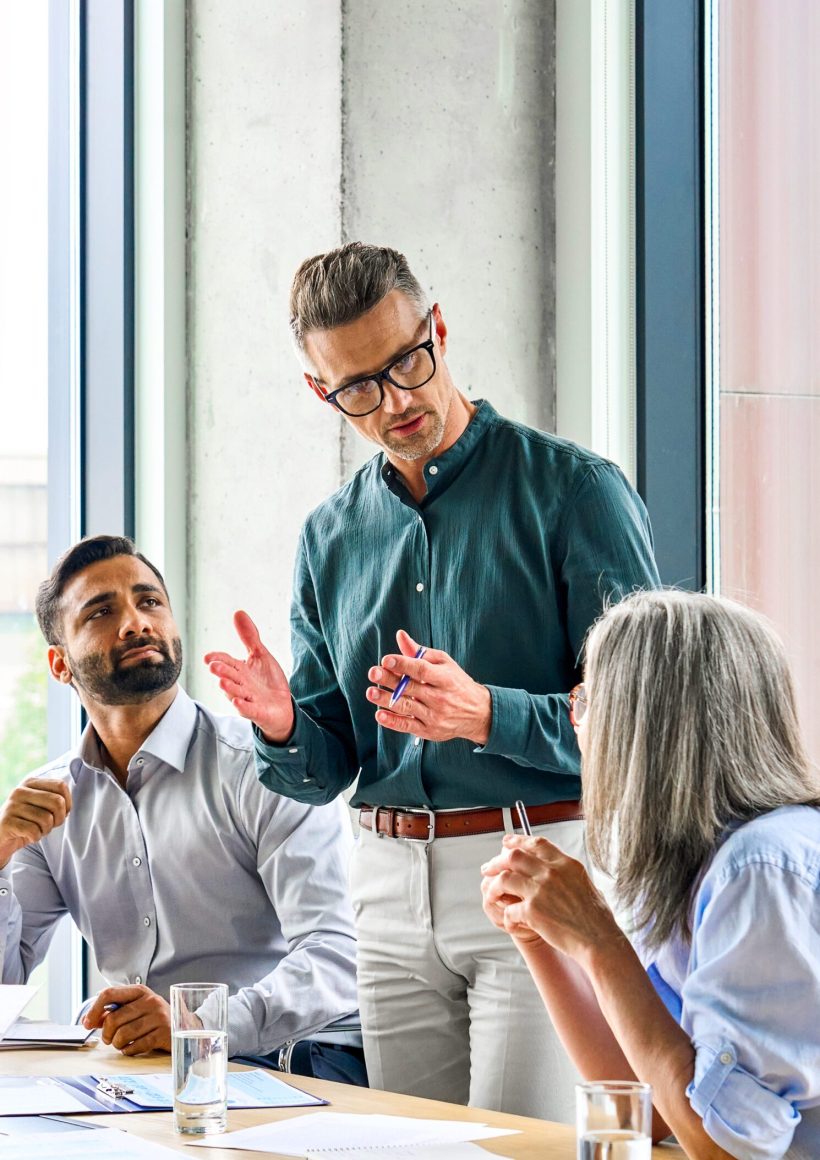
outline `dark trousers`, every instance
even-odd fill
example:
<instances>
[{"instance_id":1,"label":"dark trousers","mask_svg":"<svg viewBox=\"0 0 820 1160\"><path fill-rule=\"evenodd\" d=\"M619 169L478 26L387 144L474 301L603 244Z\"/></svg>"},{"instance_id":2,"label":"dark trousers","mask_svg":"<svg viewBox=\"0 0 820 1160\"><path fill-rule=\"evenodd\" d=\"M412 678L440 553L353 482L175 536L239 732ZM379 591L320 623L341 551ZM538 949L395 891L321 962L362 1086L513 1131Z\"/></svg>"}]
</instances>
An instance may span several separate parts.
<instances>
[{"instance_id":1,"label":"dark trousers","mask_svg":"<svg viewBox=\"0 0 820 1160\"><path fill-rule=\"evenodd\" d=\"M363 1052L361 1048L322 1043L307 1039L295 1044L290 1061L290 1073L365 1087L369 1086ZM234 1061L278 1070L278 1051L265 1056L237 1056Z\"/></svg>"}]
</instances>

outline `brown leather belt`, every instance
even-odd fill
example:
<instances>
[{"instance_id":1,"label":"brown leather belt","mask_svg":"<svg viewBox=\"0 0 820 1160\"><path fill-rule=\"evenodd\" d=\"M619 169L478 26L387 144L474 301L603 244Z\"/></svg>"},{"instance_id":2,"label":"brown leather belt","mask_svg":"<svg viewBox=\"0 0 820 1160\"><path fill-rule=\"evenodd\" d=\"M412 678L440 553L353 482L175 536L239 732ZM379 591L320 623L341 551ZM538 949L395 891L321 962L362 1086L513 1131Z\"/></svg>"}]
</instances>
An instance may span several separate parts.
<instances>
[{"instance_id":1,"label":"brown leather belt","mask_svg":"<svg viewBox=\"0 0 820 1160\"><path fill-rule=\"evenodd\" d=\"M486 808L461 811L436 812L421 808L412 810L389 807L363 806L359 815L360 825L382 837L400 838L428 842L434 838L440 838L500 832L506 830L502 808ZM533 826L565 821L580 820L584 817L580 801L574 800L527 807L528 819Z\"/></svg>"}]
</instances>

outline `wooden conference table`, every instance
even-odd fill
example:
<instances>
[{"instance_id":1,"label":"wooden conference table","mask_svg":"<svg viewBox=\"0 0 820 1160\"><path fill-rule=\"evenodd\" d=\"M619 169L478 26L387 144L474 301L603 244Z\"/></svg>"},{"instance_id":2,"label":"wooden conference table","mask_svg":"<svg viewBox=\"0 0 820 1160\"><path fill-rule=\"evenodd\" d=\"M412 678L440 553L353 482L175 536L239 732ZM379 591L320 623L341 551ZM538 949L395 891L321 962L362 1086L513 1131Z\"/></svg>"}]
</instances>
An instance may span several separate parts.
<instances>
[{"instance_id":1,"label":"wooden conference table","mask_svg":"<svg viewBox=\"0 0 820 1160\"><path fill-rule=\"evenodd\" d=\"M332 1111L341 1112L395 1114L415 1117L471 1120L518 1129L521 1134L478 1142L490 1155L526 1160L575 1160L575 1134L572 1128L560 1124L350 1086L296 1076L292 1077L296 1085L329 1100ZM4 1051L0 1053L0 1075L27 1075L116 1074L163 1071L170 1068L170 1057L163 1053L154 1053L131 1060L109 1047L96 1043L80 1049ZM172 1112L94 1115L94 1122L130 1132L185 1154L189 1160L259 1160L263 1153L231 1149L210 1148L205 1150L187 1148L173 1129ZM231 1110L228 1115L228 1130L234 1130L322 1109L304 1109ZM653 1149L653 1156L663 1160L684 1160L683 1150L673 1146L663 1145Z\"/></svg>"}]
</instances>

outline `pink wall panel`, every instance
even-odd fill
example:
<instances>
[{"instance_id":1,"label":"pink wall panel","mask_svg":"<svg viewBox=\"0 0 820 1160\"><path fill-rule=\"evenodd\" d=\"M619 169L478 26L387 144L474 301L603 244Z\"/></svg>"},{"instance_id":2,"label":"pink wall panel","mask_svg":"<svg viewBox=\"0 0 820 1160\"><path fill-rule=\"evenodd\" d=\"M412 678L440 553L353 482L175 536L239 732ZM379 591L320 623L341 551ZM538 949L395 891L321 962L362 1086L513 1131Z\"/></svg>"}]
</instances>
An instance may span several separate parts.
<instances>
[{"instance_id":1,"label":"pink wall panel","mask_svg":"<svg viewBox=\"0 0 820 1160\"><path fill-rule=\"evenodd\" d=\"M720 9L720 212L721 384L726 390L820 395L820 68L820 4L815 0L723 0Z\"/></svg>"},{"instance_id":2,"label":"pink wall panel","mask_svg":"<svg viewBox=\"0 0 820 1160\"><path fill-rule=\"evenodd\" d=\"M814 762L820 763L820 511L820 398L739 395L723 397L721 405L721 560L723 593L765 612L784 637L797 681L802 721Z\"/></svg>"}]
</instances>

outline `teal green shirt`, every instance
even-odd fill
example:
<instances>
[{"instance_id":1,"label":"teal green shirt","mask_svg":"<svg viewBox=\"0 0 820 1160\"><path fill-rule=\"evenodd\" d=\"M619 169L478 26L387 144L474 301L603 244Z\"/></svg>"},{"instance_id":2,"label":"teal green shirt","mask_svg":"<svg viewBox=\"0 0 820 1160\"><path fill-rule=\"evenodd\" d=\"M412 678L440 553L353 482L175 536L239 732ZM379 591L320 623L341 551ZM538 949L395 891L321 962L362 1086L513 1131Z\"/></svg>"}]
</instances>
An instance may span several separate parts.
<instances>
[{"instance_id":1,"label":"teal green shirt","mask_svg":"<svg viewBox=\"0 0 820 1160\"><path fill-rule=\"evenodd\" d=\"M288 744L272 747L256 736L257 771L270 789L308 803L326 803L360 776L352 804L446 808L511 805L519 797L528 805L579 797L579 758L565 695L580 678L579 657L586 632L606 604L638 588L658 586L648 519L643 505L615 465L574 444L501 417L487 401L481 403L460 440L424 467L428 494L417 504L382 453L371 460L343 487L309 515L299 541L291 619L296 726ZM465 739L414 744L414 738L379 726L366 696L368 669L397 648L394 634L401 627L420 643L446 651L471 677L490 688L493 721L487 744L479 749Z\"/></svg>"}]
</instances>

